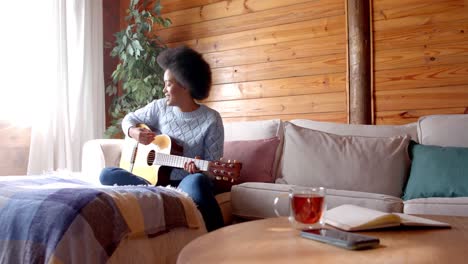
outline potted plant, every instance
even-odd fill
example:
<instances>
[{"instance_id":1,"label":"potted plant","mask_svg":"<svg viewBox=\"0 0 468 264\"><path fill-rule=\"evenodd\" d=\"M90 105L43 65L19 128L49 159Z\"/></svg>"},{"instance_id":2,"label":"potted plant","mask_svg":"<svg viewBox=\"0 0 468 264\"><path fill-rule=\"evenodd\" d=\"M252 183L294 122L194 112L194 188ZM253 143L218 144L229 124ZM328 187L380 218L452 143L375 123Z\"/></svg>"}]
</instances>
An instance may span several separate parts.
<instances>
[{"instance_id":1,"label":"potted plant","mask_svg":"<svg viewBox=\"0 0 468 264\"><path fill-rule=\"evenodd\" d=\"M127 13L126 19L128 26L115 34L115 45L111 52L111 57L118 57L120 62L116 67L112 74L112 83L106 87L106 94L113 96L112 102L109 111L111 118L111 123L104 134L108 137L115 137L121 134L121 121L126 114L139 108L154 100L162 97L164 85L163 78L163 72L157 63L156 59L159 53L166 48L165 44L153 33L154 26L167 27L172 23L168 18L162 18L160 12L162 7L159 1L150 1L130 0L130 4Z\"/></svg>"}]
</instances>

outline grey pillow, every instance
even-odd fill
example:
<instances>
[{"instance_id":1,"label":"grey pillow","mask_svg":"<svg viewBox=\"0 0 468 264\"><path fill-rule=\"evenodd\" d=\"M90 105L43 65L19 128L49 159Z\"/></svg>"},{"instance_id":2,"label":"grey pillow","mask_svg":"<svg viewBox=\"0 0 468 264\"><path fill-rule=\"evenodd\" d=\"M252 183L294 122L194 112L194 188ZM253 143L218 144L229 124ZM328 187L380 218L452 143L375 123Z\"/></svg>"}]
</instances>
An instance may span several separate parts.
<instances>
[{"instance_id":1,"label":"grey pillow","mask_svg":"<svg viewBox=\"0 0 468 264\"><path fill-rule=\"evenodd\" d=\"M280 175L286 183L295 185L312 186L320 186L328 188L384 194L400 197L409 173L410 161L407 150L410 140L410 136L382 137L342 136L314 130L297 126L287 122L285 128L283 152L280 171Z\"/></svg>"}]
</instances>

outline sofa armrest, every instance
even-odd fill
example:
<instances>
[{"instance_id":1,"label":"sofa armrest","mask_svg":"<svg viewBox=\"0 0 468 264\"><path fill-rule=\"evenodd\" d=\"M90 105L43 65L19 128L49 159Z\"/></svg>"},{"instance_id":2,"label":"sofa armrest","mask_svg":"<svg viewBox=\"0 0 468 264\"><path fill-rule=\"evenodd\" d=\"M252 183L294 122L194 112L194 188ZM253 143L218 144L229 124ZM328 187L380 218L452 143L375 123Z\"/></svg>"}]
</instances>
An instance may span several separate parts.
<instances>
[{"instance_id":1,"label":"sofa armrest","mask_svg":"<svg viewBox=\"0 0 468 264\"><path fill-rule=\"evenodd\" d=\"M122 145L124 141L123 139L96 139L87 141L83 146L82 153L82 176L88 180L95 181L99 182L99 177L101 170L105 167L119 166L120 158L121 157Z\"/></svg>"}]
</instances>

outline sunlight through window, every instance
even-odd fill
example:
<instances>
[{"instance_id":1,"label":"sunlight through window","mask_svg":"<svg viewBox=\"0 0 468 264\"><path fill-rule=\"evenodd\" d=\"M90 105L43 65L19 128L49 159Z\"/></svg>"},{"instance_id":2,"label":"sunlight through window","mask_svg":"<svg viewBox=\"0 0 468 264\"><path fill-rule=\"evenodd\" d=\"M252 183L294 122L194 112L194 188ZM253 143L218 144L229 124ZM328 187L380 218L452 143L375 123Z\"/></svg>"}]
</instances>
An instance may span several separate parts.
<instances>
[{"instance_id":1,"label":"sunlight through window","mask_svg":"<svg viewBox=\"0 0 468 264\"><path fill-rule=\"evenodd\" d=\"M45 106L52 101L42 96L50 84L56 81L57 74L55 30L52 0L43 1L27 0L20 3L16 1L8 1L2 2L2 14L0 18L0 24L2 35L0 43L0 51L1 55L0 66L1 75L0 82L1 95L0 104L0 120L11 122L17 125L30 126L33 120L41 117L44 113Z\"/></svg>"}]
</instances>

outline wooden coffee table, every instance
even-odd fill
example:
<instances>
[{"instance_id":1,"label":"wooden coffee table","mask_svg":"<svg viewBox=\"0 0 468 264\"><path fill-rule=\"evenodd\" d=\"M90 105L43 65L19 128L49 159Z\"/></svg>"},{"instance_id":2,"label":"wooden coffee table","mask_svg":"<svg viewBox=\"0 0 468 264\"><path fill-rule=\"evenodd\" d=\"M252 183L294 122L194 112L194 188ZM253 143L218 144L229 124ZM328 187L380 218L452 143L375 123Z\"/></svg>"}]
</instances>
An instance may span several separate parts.
<instances>
[{"instance_id":1,"label":"wooden coffee table","mask_svg":"<svg viewBox=\"0 0 468 264\"><path fill-rule=\"evenodd\" d=\"M242 223L225 227L197 238L183 248L178 258L177 264L190 263L340 263L468 263L468 217L434 216L424 216L432 219L447 222L452 225L452 229L432 229L398 228L367 232L358 232L380 238L381 245L373 249L357 251L351 251L300 237L298 231L291 228L286 218L273 218Z\"/></svg>"}]
</instances>

